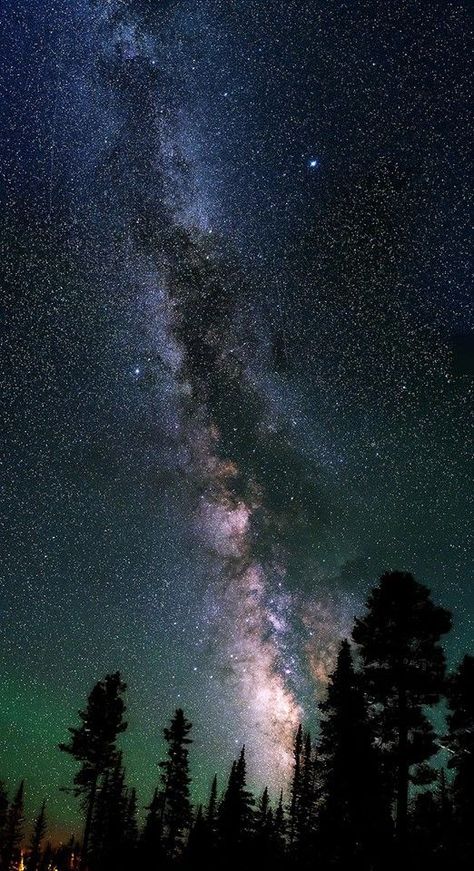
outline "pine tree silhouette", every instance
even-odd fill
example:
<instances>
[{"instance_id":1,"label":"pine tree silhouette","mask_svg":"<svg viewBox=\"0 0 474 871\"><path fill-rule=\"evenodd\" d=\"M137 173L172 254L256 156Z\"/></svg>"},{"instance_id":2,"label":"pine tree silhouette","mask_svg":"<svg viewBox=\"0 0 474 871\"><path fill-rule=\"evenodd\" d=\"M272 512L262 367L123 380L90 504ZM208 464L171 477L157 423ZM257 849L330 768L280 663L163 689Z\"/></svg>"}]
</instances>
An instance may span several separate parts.
<instances>
[{"instance_id":1,"label":"pine tree silhouette","mask_svg":"<svg viewBox=\"0 0 474 871\"><path fill-rule=\"evenodd\" d=\"M450 712L448 716L448 744L452 754L448 767L454 770L454 777L452 789L458 858L461 867L467 867L474 854L474 656L465 655L457 670L448 680L447 693Z\"/></svg>"},{"instance_id":2,"label":"pine tree silhouette","mask_svg":"<svg viewBox=\"0 0 474 871\"><path fill-rule=\"evenodd\" d=\"M276 867L280 867L283 863L286 851L286 846L287 824L285 813L283 797L283 790L280 791L278 804L274 816L274 831L273 835L275 859L275 863Z\"/></svg>"},{"instance_id":3,"label":"pine tree silhouette","mask_svg":"<svg viewBox=\"0 0 474 871\"><path fill-rule=\"evenodd\" d=\"M368 867L377 860L381 850L380 839L387 832L389 810L384 800L383 783L380 774L380 756L374 746L374 738L369 721L367 707L359 678L354 671L350 646L345 639L341 644L335 669L329 680L326 700L320 704L321 718L318 754L321 793L320 834L321 848L327 862L330 857L337 867L342 867L351 860Z\"/></svg>"},{"instance_id":4,"label":"pine tree silhouette","mask_svg":"<svg viewBox=\"0 0 474 871\"><path fill-rule=\"evenodd\" d=\"M9 803L8 802L8 795L4 783L0 779L0 868L1 866L1 859L4 847L5 828L7 819Z\"/></svg>"},{"instance_id":5,"label":"pine tree silhouette","mask_svg":"<svg viewBox=\"0 0 474 871\"><path fill-rule=\"evenodd\" d=\"M158 789L155 789L150 805L145 808L148 812L145 823L139 842L139 846L140 866L146 868L151 868L155 867L159 868L162 863L164 856L162 836L162 814L163 796Z\"/></svg>"},{"instance_id":6,"label":"pine tree silhouette","mask_svg":"<svg viewBox=\"0 0 474 871\"><path fill-rule=\"evenodd\" d=\"M3 871L9 871L13 862L17 862L19 855L19 849L23 836L24 814L24 781L21 781L13 800L8 810L4 833L4 842L2 856L2 867Z\"/></svg>"},{"instance_id":7,"label":"pine tree silhouette","mask_svg":"<svg viewBox=\"0 0 474 871\"><path fill-rule=\"evenodd\" d=\"M192 812L189 788L191 781L189 773L188 746L193 742L188 736L193 725L186 720L182 709L177 709L169 727L164 729L164 737L168 744L168 750L167 759L160 763L164 799L162 809L162 818L165 848L169 856L173 857L180 853L183 846L185 836L190 827L192 819Z\"/></svg>"},{"instance_id":8,"label":"pine tree silhouette","mask_svg":"<svg viewBox=\"0 0 474 871\"><path fill-rule=\"evenodd\" d=\"M371 701L379 707L378 735L384 749L387 763L393 773L396 804L396 828L398 843L403 848L407 832L409 784L413 766L426 762L437 750L432 727L425 713L426 706L437 704L444 685L445 663L444 654L439 642L442 635L449 631L451 624L450 612L432 603L429 590L407 573L391 572L383 575L378 586L369 594L366 616L356 619L352 636L357 645L364 664L365 685Z\"/></svg>"},{"instance_id":9,"label":"pine tree silhouette","mask_svg":"<svg viewBox=\"0 0 474 871\"><path fill-rule=\"evenodd\" d=\"M297 836L299 807L301 795L301 773L303 761L302 757L303 749L303 731L301 723L296 733L293 750L294 763L293 766L293 775L291 787L291 798L289 810L289 838L290 848L294 843Z\"/></svg>"},{"instance_id":10,"label":"pine tree silhouette","mask_svg":"<svg viewBox=\"0 0 474 871\"><path fill-rule=\"evenodd\" d=\"M248 848L253 829L253 797L246 787L246 770L245 747L243 747L237 761L233 762L226 790L220 807L218 825L221 850L224 856L241 857Z\"/></svg>"},{"instance_id":11,"label":"pine tree silhouette","mask_svg":"<svg viewBox=\"0 0 474 871\"><path fill-rule=\"evenodd\" d=\"M138 838L137 809L137 799L136 790L133 788L128 791L126 798L125 823L124 839L125 841L125 853L128 864L133 864L132 860L137 850Z\"/></svg>"},{"instance_id":12,"label":"pine tree silhouette","mask_svg":"<svg viewBox=\"0 0 474 871\"><path fill-rule=\"evenodd\" d=\"M46 806L44 801L35 821L33 831L30 842L29 855L27 866L27 871L37 871L41 857L41 847L46 831Z\"/></svg>"},{"instance_id":13,"label":"pine tree silhouette","mask_svg":"<svg viewBox=\"0 0 474 871\"><path fill-rule=\"evenodd\" d=\"M118 735L126 730L127 726L123 719L126 708L122 697L126 687L119 672L107 676L95 685L89 696L86 710L78 712L82 724L78 727L70 727L71 738L68 744L63 743L59 745L60 750L68 754L82 764L74 779L75 793L81 797L85 813L85 820L81 864L81 868L85 868L88 860L90 834L94 815L97 792L101 778L114 767L117 757L116 743Z\"/></svg>"},{"instance_id":14,"label":"pine tree silhouette","mask_svg":"<svg viewBox=\"0 0 474 871\"><path fill-rule=\"evenodd\" d=\"M212 781L206 814L206 818L209 828L212 833L216 833L218 811L217 798L217 775L215 775Z\"/></svg>"}]
</instances>

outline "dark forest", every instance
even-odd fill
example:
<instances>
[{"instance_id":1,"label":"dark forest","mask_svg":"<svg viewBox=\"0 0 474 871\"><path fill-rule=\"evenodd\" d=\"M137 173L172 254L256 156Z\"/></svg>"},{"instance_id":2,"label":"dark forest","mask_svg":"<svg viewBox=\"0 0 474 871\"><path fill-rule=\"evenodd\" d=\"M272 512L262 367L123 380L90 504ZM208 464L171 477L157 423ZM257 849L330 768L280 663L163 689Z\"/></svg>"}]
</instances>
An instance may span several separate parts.
<instances>
[{"instance_id":1,"label":"dark forest","mask_svg":"<svg viewBox=\"0 0 474 871\"><path fill-rule=\"evenodd\" d=\"M430 590L407 573L385 573L368 597L365 613L354 621L352 638L342 640L324 700L319 703L319 733L313 737L301 724L294 738L294 759L291 783L275 797L266 788L256 797L249 789L244 745L225 778L213 777L207 802L196 807L192 801L192 725L178 707L164 733L168 753L157 765L157 786L145 811L144 824L139 827L136 792L129 788L119 738L126 729L125 683L119 673L109 674L94 686L67 739L57 749L77 761L77 769L71 789L80 801L82 835L59 847L48 842L48 813L46 800L35 818L29 843L24 841L24 781L9 796L3 784L0 788L1 871L67 871L116 871L213 868L272 869L393 868L468 868L472 859L474 823L474 657L467 654L453 671L448 673L441 641L451 628L451 614L431 600ZM432 714L444 702L447 708L446 728L439 734Z\"/></svg>"}]
</instances>

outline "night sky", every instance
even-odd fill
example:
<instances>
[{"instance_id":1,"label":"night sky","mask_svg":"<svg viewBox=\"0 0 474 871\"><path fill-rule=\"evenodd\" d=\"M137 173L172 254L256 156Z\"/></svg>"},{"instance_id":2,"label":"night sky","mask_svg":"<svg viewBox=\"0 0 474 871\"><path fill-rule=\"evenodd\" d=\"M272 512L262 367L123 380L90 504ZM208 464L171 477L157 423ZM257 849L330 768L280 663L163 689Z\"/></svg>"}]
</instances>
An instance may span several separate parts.
<instances>
[{"instance_id":1,"label":"night sky","mask_svg":"<svg viewBox=\"0 0 474 871\"><path fill-rule=\"evenodd\" d=\"M324 0L3 0L0 60L2 101L0 163L2 298L2 380L6 437L2 463L2 530L0 773L11 785L27 775L29 813L46 797L52 826L59 832L78 829L76 801L58 789L70 783L74 765L56 749L96 679L120 668L128 684L129 729L124 741L128 778L146 804L157 781L163 728L178 703L194 723L193 768L196 796L204 795L216 767L222 778L245 740L251 785L279 787L288 773L291 738L300 719L312 725L337 644L381 573L391 567L412 571L455 616L447 652L452 663L471 645L474 596L470 579L470 458L473 312L469 290L468 200L470 139L468 5L454 0Z\"/></svg>"}]
</instances>

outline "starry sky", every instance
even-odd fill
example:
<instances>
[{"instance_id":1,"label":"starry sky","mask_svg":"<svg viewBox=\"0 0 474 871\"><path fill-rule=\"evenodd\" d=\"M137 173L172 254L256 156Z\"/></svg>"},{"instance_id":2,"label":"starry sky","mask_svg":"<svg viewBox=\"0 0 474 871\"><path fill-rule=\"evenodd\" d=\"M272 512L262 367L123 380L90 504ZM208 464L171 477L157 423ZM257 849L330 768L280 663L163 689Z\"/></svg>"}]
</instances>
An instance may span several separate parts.
<instances>
[{"instance_id":1,"label":"starry sky","mask_svg":"<svg viewBox=\"0 0 474 871\"><path fill-rule=\"evenodd\" d=\"M469 291L469 28L467 3L448 0L317 2L286 0L3 0L0 70L3 109L0 153L1 259L3 276L2 378L6 440L2 463L2 525L0 771L10 784L26 775L30 810L46 796L53 830L77 829L77 806L59 787L69 784L74 767L56 749L93 682L119 668L128 682L129 729L123 740L129 777L145 805L157 780L163 727L178 703L194 723L193 766L196 796L204 795L216 767L222 776L245 740L252 785L279 787L288 775L292 735L300 719L312 724L336 646L382 570L411 570L455 616L447 654L454 663L472 641L473 590L470 581L472 468L470 464L473 311Z\"/></svg>"}]
</instances>

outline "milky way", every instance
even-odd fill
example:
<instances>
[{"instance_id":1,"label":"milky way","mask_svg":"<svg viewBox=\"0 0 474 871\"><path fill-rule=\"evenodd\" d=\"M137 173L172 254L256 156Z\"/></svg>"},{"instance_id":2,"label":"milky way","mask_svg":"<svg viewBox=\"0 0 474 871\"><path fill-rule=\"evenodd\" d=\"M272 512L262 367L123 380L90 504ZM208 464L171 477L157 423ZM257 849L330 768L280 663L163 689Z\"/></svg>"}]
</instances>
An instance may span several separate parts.
<instances>
[{"instance_id":1,"label":"milky way","mask_svg":"<svg viewBox=\"0 0 474 871\"><path fill-rule=\"evenodd\" d=\"M389 567L412 570L455 615L453 657L470 634L468 413L472 387L468 363L472 322L467 270L468 56L466 11L462 2L327 3L269 0L27 2L7 5L2 75L5 80L2 255L6 271L6 480L3 527L7 551L2 629L10 779L22 776L25 753L37 759L30 799L48 794L53 824L73 822L77 811L58 789L69 777L55 749L91 684L109 669L121 668L128 682L130 725L124 746L130 775L145 803L155 785L162 727L178 702L194 722L193 766L196 795L205 796L217 759L221 779L245 741L252 785L280 788L288 775L292 737L300 719L312 727L337 646L378 575Z\"/></svg>"}]
</instances>

